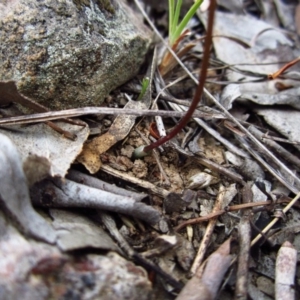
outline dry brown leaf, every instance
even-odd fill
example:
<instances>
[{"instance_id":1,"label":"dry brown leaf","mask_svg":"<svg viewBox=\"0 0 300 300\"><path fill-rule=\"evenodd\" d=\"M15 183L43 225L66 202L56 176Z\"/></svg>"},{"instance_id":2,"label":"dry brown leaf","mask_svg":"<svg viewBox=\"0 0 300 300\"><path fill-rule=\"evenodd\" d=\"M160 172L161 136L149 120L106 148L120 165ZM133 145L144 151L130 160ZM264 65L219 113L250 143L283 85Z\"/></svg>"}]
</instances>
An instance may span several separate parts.
<instances>
[{"instance_id":1,"label":"dry brown leaf","mask_svg":"<svg viewBox=\"0 0 300 300\"><path fill-rule=\"evenodd\" d=\"M101 162L100 155L105 152L115 144L119 141L125 138L135 123L136 116L124 115L118 115L107 133L95 138L89 143L85 145L83 151L79 157L78 156L78 161L84 165L92 174L97 172L101 167L102 163ZM125 108L145 109L149 108L147 106L140 102L129 101L125 106Z\"/></svg>"},{"instance_id":2,"label":"dry brown leaf","mask_svg":"<svg viewBox=\"0 0 300 300\"><path fill-rule=\"evenodd\" d=\"M113 123L107 133L95 138L89 143L85 145L83 150L77 160L85 166L89 172L93 174L97 172L101 167L102 163L100 157L101 154L105 152L117 142L125 138L128 134L134 125L137 117L132 115L118 115L115 119ZM156 52L153 56L153 61L147 72L147 77L150 78L148 87L143 97L140 101L129 101L123 108L129 109L144 110L149 108L151 101L151 84L153 76L154 65L156 62Z\"/></svg>"}]
</instances>

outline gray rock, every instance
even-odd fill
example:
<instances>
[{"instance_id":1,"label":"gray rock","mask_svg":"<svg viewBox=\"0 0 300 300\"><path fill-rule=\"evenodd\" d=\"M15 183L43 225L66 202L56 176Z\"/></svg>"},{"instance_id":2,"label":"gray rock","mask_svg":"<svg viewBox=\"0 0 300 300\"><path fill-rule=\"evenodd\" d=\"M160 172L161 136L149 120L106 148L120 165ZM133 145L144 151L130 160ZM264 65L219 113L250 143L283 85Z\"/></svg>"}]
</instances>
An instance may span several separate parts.
<instances>
[{"instance_id":1,"label":"gray rock","mask_svg":"<svg viewBox=\"0 0 300 300\"><path fill-rule=\"evenodd\" d=\"M134 76L142 63L151 41L151 33L143 24L142 20L135 16L131 8L126 5L124 0L119 1L111 0L67 0L63 1L55 0L0 0L0 80L15 80L20 93L50 108L55 109L71 108L96 105L100 104L108 93Z\"/></svg>"}]
</instances>

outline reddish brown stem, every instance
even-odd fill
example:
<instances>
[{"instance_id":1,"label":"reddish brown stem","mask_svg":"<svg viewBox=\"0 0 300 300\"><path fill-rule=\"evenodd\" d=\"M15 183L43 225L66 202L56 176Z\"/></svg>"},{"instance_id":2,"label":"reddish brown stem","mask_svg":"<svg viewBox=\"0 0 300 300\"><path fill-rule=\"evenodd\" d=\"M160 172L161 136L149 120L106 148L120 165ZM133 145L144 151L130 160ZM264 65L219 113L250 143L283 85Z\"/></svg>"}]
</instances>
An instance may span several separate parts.
<instances>
[{"instance_id":1,"label":"reddish brown stem","mask_svg":"<svg viewBox=\"0 0 300 300\"><path fill-rule=\"evenodd\" d=\"M185 116L181 120L178 124L168 135L149 145L142 150L147 153L165 143L177 135L180 131L187 123L193 114L201 98L206 78L206 75L209 63L210 52L210 48L212 41L212 32L213 28L214 14L216 7L216 0L212 0L210 6L208 22L207 33L203 58L201 71L199 74L199 83L196 90L193 100Z\"/></svg>"}]
</instances>

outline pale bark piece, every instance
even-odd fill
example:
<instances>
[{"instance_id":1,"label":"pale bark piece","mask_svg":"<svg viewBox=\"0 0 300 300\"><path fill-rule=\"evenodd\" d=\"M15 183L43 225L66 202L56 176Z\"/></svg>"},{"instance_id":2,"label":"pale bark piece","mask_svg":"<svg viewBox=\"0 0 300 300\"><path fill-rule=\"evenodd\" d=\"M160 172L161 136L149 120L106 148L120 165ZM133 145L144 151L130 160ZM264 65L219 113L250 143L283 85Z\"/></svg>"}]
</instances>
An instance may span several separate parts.
<instances>
[{"instance_id":1,"label":"pale bark piece","mask_svg":"<svg viewBox=\"0 0 300 300\"><path fill-rule=\"evenodd\" d=\"M230 239L222 244L208 259L204 270L201 275L195 274L188 282L177 297L176 300L200 300L204 299L207 300L211 300L215 299L221 283L223 279L225 274L229 267L232 259L232 255L230 255Z\"/></svg>"},{"instance_id":2,"label":"pale bark piece","mask_svg":"<svg viewBox=\"0 0 300 300\"><path fill-rule=\"evenodd\" d=\"M49 243L54 243L56 239L56 234L52 226L33 209L30 198L26 179L23 170L20 156L16 148L9 138L1 134L0 135L0 183L0 203L3 209L8 215L11 220L17 224L19 229L26 234Z\"/></svg>"},{"instance_id":3,"label":"pale bark piece","mask_svg":"<svg viewBox=\"0 0 300 300\"><path fill-rule=\"evenodd\" d=\"M99 0L95 1L75 0L60 1L56 0L44 0L40 1L26 0L16 0L0 2L0 80L14 80L20 93L52 109L73 108L100 104L110 91L119 86L137 74L151 41L151 34L149 29L143 24L143 20L136 15L124 0L120 1L111 1Z\"/></svg>"},{"instance_id":4,"label":"pale bark piece","mask_svg":"<svg viewBox=\"0 0 300 300\"><path fill-rule=\"evenodd\" d=\"M276 265L275 288L275 299L286 300L290 300L295 299L295 278L297 263L297 251L290 242L286 241L279 250L276 261Z\"/></svg>"}]
</instances>

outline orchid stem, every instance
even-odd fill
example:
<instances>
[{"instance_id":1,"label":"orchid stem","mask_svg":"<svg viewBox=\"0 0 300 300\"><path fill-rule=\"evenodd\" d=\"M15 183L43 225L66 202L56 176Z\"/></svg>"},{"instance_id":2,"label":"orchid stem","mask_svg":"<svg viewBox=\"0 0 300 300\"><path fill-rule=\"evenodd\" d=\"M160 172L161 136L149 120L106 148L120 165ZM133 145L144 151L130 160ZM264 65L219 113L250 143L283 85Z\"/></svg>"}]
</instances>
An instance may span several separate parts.
<instances>
[{"instance_id":1,"label":"orchid stem","mask_svg":"<svg viewBox=\"0 0 300 300\"><path fill-rule=\"evenodd\" d=\"M216 0L212 0L210 5L208 22L206 39L205 40L205 46L203 58L202 63L201 71L199 74L199 83L197 87L191 104L186 114L180 121L176 127L166 136L147 146L142 146L136 149L134 153L135 157L142 157L150 153L154 149L160 146L168 141L177 135L187 123L193 114L199 103L201 99L204 86L206 79L207 70L209 65L210 50L212 41L212 35L214 19L214 15L216 7Z\"/></svg>"}]
</instances>

